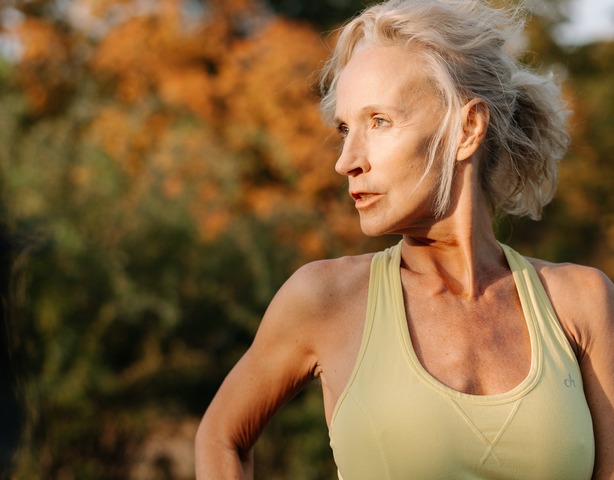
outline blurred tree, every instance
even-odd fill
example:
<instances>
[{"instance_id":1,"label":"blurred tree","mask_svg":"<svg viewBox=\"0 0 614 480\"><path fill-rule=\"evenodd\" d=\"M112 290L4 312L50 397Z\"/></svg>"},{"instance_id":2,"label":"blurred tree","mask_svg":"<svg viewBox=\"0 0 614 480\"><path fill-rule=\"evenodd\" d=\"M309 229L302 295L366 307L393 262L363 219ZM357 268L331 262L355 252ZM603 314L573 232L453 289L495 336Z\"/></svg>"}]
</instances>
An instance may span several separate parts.
<instances>
[{"instance_id":1,"label":"blurred tree","mask_svg":"<svg viewBox=\"0 0 614 480\"><path fill-rule=\"evenodd\" d=\"M318 31L331 28L363 5L355 1L310 2L231 0L157 0L149 2L126 0L9 0L0 5L0 26L12 56L0 60L0 180L8 227L35 240L15 282L15 319L19 328L17 349L31 372L24 385L28 420L13 479L190 478L178 465L191 462L191 452L177 453L174 445L183 444L221 380L249 344L271 296L295 268L309 260L380 248L396 239L365 239L360 233L352 205L332 168L337 150L334 134L319 119L312 75L328 52ZM529 25L529 37L548 61L570 67L569 96L577 111L572 120L575 147L563 165L560 198L546 213L545 223L504 220L500 234L525 251L554 259L587 260L612 272L611 159L608 133L612 123L611 44L598 44L568 53L543 36L553 22L536 15ZM276 417L256 449L258 478L322 479L334 477L318 387L307 388ZM151 446L161 437L164 448Z\"/></svg>"},{"instance_id":2,"label":"blurred tree","mask_svg":"<svg viewBox=\"0 0 614 480\"><path fill-rule=\"evenodd\" d=\"M269 0L269 3L274 10L287 17L309 22L315 25L320 30L338 26L341 23L345 21L367 6L376 2L372 0L326 0L315 2L306 2L298 0Z\"/></svg>"},{"instance_id":3,"label":"blurred tree","mask_svg":"<svg viewBox=\"0 0 614 480\"><path fill-rule=\"evenodd\" d=\"M12 289L14 266L17 261L20 247L7 226L2 222L0 226L0 432L0 477L4 477L5 472L10 469L13 456L19 445L23 426L23 413L21 393L20 389L24 372L21 358L16 347L18 332L14 323L12 307Z\"/></svg>"},{"instance_id":4,"label":"blurred tree","mask_svg":"<svg viewBox=\"0 0 614 480\"><path fill-rule=\"evenodd\" d=\"M198 418L222 378L246 348L274 291L296 266L312 258L339 253L352 232L333 220L347 211L326 208L344 193L330 168L335 153L326 139L331 133L321 124L309 76L325 53L316 32L261 11L245 2L212 2L196 16L186 15L183 2L155 2L143 9L132 2L97 2L85 0L68 4L59 1L54 9L17 4L24 18L12 29L20 47L18 60L3 79L0 160L12 225L39 237L18 286L20 328L24 331L22 348L32 371L28 400L29 421L14 478L129 478L138 464L147 438L169 419ZM263 475L305 465L305 478L319 478L332 470L323 424L301 420L298 413L319 408L312 389L277 419L270 435L291 429L301 438L319 432L310 450L317 459L293 457L287 449L277 462L279 441L263 441ZM244 13L249 6L255 15L246 23Z\"/></svg>"}]
</instances>

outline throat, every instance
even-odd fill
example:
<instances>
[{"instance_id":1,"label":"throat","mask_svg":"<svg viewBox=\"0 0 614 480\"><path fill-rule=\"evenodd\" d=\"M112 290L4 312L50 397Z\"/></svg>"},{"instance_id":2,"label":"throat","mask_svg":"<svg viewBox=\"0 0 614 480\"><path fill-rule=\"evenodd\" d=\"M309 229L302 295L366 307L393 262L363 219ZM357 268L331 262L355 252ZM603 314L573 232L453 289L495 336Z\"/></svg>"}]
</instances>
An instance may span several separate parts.
<instances>
[{"instance_id":1,"label":"throat","mask_svg":"<svg viewBox=\"0 0 614 480\"><path fill-rule=\"evenodd\" d=\"M422 292L433 297L440 295L452 295L463 301L477 301L491 290L511 273L503 252L496 241L478 251L472 248L434 247L422 247L414 245L407 248L401 259L401 270L405 277L418 284Z\"/></svg>"},{"instance_id":2,"label":"throat","mask_svg":"<svg viewBox=\"0 0 614 480\"><path fill-rule=\"evenodd\" d=\"M450 207L442 217L415 223L404 235L402 254L402 265L409 270L423 276L432 286L433 292L442 291L467 299L477 299L496 281L510 272L504 253L493 232L490 214L481 189L476 188L478 171L471 162L461 162L456 172L452 189Z\"/></svg>"}]
</instances>

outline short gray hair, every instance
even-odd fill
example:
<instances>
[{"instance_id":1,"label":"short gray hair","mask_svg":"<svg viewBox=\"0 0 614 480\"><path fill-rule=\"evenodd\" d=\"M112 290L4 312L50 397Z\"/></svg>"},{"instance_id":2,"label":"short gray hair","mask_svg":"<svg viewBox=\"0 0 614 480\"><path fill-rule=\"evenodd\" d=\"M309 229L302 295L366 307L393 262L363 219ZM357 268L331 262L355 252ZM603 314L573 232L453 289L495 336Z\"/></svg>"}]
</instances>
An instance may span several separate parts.
<instances>
[{"instance_id":1,"label":"short gray hair","mask_svg":"<svg viewBox=\"0 0 614 480\"><path fill-rule=\"evenodd\" d=\"M335 112L337 82L343 69L360 45L403 45L418 53L430 71L445 110L444 117L429 150L428 172L439 153L444 158L436 199L435 208L437 216L443 214L449 206L451 185L454 173L458 134L461 130L461 109L472 98L482 99L488 107L490 118L484 145L486 151L479 172L480 184L494 214L511 214L539 219L543 208L551 199L556 191L558 162L565 154L569 141L566 125L568 113L559 88L552 74L540 75L520 64L510 51L510 46L521 42L523 22L519 14L491 7L479 0L389 0L368 8L341 28L337 45L321 72L320 87L322 96L321 109L326 119L331 120Z\"/></svg>"}]
</instances>

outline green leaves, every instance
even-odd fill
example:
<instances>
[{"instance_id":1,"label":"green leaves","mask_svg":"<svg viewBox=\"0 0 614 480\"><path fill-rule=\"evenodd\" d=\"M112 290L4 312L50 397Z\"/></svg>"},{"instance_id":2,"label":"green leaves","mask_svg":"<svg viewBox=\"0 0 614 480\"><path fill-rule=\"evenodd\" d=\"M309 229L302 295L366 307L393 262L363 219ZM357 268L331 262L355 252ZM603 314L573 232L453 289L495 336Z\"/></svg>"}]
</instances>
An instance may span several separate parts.
<instances>
[{"instance_id":1,"label":"green leaves","mask_svg":"<svg viewBox=\"0 0 614 480\"><path fill-rule=\"evenodd\" d=\"M291 272L309 260L382 248L396 240L363 238L342 181L332 172L336 151L320 118L310 76L326 55L319 33L362 8L361 2L312 2L270 1L279 12L318 24L294 23L283 16L258 17L258 8L252 5L253 23L238 29L245 1L221 2L185 26L186 3L152 2L151 10L110 20L109 8L129 13L135 4L80 0L70 3L88 9L98 35L85 35L82 25L66 19L66 8L50 8L54 2L12 2L26 19L12 35L21 35L31 48L14 63L0 59L0 181L2 210L11 233L30 239L28 251L15 266L13 320L18 352L29 370L22 382L28 419L13 478L62 478L97 479L138 478L136 471L182 479L179 467L192 459L191 445L185 446L185 431L193 429L225 374L247 348L271 297ZM525 252L556 260L588 261L614 274L611 136L613 122L611 44L598 44L570 53L549 49L552 60L569 65L569 97L579 113L571 120L575 146L563 166L559 197L539 224L503 221L500 236ZM320 479L334 477L319 389L314 384L277 416L257 449L260 478ZM169 435L167 448L153 456L144 451L160 435ZM177 432L168 425L185 425Z\"/></svg>"}]
</instances>

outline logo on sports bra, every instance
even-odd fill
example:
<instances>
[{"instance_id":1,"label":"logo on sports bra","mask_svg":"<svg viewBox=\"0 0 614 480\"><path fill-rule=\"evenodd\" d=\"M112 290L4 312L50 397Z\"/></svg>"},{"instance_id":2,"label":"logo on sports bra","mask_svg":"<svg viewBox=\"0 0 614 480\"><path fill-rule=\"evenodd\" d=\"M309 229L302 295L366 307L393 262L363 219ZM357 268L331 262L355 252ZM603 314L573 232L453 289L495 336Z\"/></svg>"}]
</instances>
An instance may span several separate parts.
<instances>
[{"instance_id":1,"label":"logo on sports bra","mask_svg":"<svg viewBox=\"0 0 614 480\"><path fill-rule=\"evenodd\" d=\"M571 387L576 388L575 381L572 377L570 373L568 373L568 379L567 377L564 381L564 383L566 387L571 388Z\"/></svg>"}]
</instances>

